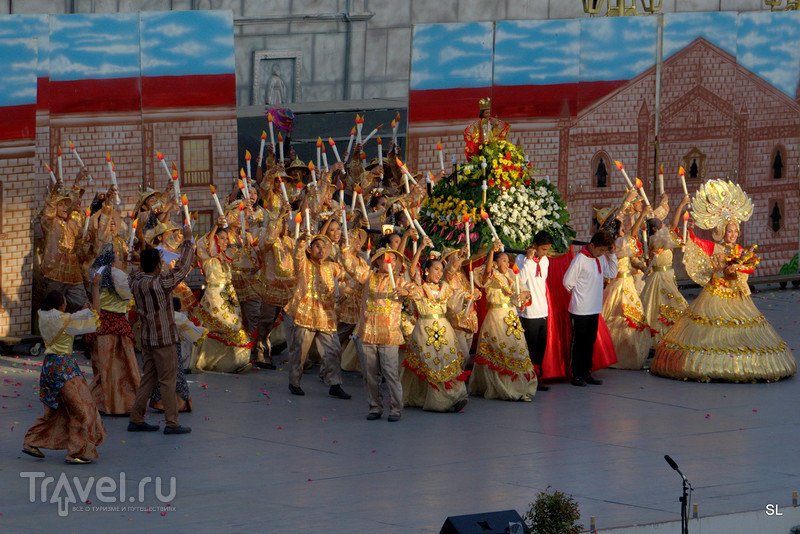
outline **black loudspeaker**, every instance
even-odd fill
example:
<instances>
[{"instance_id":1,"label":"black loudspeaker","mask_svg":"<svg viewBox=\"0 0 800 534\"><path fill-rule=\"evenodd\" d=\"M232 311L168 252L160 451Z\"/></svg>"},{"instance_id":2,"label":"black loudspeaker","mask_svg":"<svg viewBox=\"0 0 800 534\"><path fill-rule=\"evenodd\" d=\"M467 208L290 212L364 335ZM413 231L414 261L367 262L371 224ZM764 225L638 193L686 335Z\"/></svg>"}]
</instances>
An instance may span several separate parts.
<instances>
[{"instance_id":1,"label":"black loudspeaker","mask_svg":"<svg viewBox=\"0 0 800 534\"><path fill-rule=\"evenodd\" d=\"M500 511L448 517L440 530L440 534L504 534L509 532L509 523L519 523L522 527L523 534L530 534L530 531L516 510L506 510Z\"/></svg>"}]
</instances>

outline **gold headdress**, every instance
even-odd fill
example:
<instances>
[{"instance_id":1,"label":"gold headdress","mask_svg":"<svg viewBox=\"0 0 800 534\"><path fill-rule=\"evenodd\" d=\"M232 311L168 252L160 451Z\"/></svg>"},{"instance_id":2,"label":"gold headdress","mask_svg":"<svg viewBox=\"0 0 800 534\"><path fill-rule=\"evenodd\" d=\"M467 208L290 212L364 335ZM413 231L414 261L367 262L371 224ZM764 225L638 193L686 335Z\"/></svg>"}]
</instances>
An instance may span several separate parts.
<instances>
[{"instance_id":1,"label":"gold headdress","mask_svg":"<svg viewBox=\"0 0 800 534\"><path fill-rule=\"evenodd\" d=\"M606 221L611 217L615 215L617 211L616 207L612 208L606 207L601 208L594 208L595 216L598 222L598 226L602 228Z\"/></svg>"},{"instance_id":2,"label":"gold headdress","mask_svg":"<svg viewBox=\"0 0 800 534\"><path fill-rule=\"evenodd\" d=\"M719 179L713 179L708 181L699 188L692 202L692 208L693 216L699 228L714 230L716 235L721 236L727 224L734 223L737 227L742 222L748 221L752 215L753 209L752 201L739 185L732 182Z\"/></svg>"},{"instance_id":3,"label":"gold headdress","mask_svg":"<svg viewBox=\"0 0 800 534\"><path fill-rule=\"evenodd\" d=\"M491 98L487 97L479 100L479 107L480 111L490 110L491 108Z\"/></svg>"}]
</instances>

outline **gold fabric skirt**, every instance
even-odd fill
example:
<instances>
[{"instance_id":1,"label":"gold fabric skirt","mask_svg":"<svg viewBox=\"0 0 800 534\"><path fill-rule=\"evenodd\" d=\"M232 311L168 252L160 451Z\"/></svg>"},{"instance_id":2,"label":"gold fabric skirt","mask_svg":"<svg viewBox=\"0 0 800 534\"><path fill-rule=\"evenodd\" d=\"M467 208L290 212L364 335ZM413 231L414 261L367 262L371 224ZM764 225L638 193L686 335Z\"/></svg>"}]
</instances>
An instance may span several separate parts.
<instances>
[{"instance_id":1,"label":"gold fabric skirt","mask_svg":"<svg viewBox=\"0 0 800 534\"><path fill-rule=\"evenodd\" d=\"M736 283L720 278L713 278L677 321L664 335L657 347L655 357L650 367L652 373L671 378L707 381L714 379L738 382L761 380L774 380L795 375L797 368L797 363L790 349L749 297L741 292Z\"/></svg>"},{"instance_id":2,"label":"gold fabric skirt","mask_svg":"<svg viewBox=\"0 0 800 534\"><path fill-rule=\"evenodd\" d=\"M675 321L687 308L688 304L677 287L675 280L674 271L670 270L653 271L646 279L644 288L641 294L641 300L648 325L657 332L651 339L651 348L655 349L658 343Z\"/></svg>"},{"instance_id":3,"label":"gold fabric skirt","mask_svg":"<svg viewBox=\"0 0 800 534\"><path fill-rule=\"evenodd\" d=\"M633 277L625 276L611 281L604 291L603 300L602 316L608 327L613 342L617 357L617 363L610 365L614 368L639 370L643 368L649 354L651 335L652 331L645 317L641 301L635 287Z\"/></svg>"}]
</instances>

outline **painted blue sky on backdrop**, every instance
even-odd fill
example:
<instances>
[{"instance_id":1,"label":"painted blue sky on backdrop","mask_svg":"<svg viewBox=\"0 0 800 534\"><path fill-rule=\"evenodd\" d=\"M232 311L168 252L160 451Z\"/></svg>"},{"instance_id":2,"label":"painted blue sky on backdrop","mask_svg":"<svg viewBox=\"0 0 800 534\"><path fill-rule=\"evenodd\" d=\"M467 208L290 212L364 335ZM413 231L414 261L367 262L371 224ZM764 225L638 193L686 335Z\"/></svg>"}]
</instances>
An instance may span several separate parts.
<instances>
[{"instance_id":1,"label":"painted blue sky on backdrop","mask_svg":"<svg viewBox=\"0 0 800 534\"><path fill-rule=\"evenodd\" d=\"M657 17L610 17L581 19L581 34L580 77L581 81L603 81L626 80L633 78L654 65L656 61L657 33Z\"/></svg>"},{"instance_id":2,"label":"painted blue sky on backdrop","mask_svg":"<svg viewBox=\"0 0 800 534\"><path fill-rule=\"evenodd\" d=\"M45 78L49 76L49 15L41 14L43 15L10 15L0 17L0 39L17 38L33 38L38 39L38 47L39 52L37 60L37 66L38 76Z\"/></svg>"},{"instance_id":3,"label":"painted blue sky on backdrop","mask_svg":"<svg viewBox=\"0 0 800 534\"><path fill-rule=\"evenodd\" d=\"M415 25L413 30L412 53L412 65L410 85L411 90L420 90L450 88L468 88L487 87L492 85L492 64L493 24L488 22L480 23L446 24L431 24Z\"/></svg>"},{"instance_id":4,"label":"painted blue sky on backdrop","mask_svg":"<svg viewBox=\"0 0 800 534\"><path fill-rule=\"evenodd\" d=\"M166 12L149 12L141 14L142 68L142 76L165 76L211 74L229 74L235 71L233 20L231 11L214 10L210 11Z\"/></svg>"},{"instance_id":5,"label":"painted blue sky on backdrop","mask_svg":"<svg viewBox=\"0 0 800 534\"><path fill-rule=\"evenodd\" d=\"M3 52L0 56L0 106L14 106L35 104L37 100L37 39L0 39L0 48Z\"/></svg>"},{"instance_id":6,"label":"painted blue sky on backdrop","mask_svg":"<svg viewBox=\"0 0 800 534\"><path fill-rule=\"evenodd\" d=\"M580 65L579 58L579 42L581 26L579 20L541 20L539 21L502 21L497 23L495 38L494 75L495 84L505 86L534 84L541 85L578 82Z\"/></svg>"},{"instance_id":7,"label":"painted blue sky on backdrop","mask_svg":"<svg viewBox=\"0 0 800 534\"><path fill-rule=\"evenodd\" d=\"M58 15L51 17L50 56L50 76L52 81L65 81L136 77L140 76L139 59L139 49L138 12L125 14L92 14Z\"/></svg>"},{"instance_id":8,"label":"painted blue sky on backdrop","mask_svg":"<svg viewBox=\"0 0 800 534\"><path fill-rule=\"evenodd\" d=\"M738 49L738 62L746 68L777 87L793 99L800 83L800 12L791 11L787 12L740 13L737 43Z\"/></svg>"}]
</instances>

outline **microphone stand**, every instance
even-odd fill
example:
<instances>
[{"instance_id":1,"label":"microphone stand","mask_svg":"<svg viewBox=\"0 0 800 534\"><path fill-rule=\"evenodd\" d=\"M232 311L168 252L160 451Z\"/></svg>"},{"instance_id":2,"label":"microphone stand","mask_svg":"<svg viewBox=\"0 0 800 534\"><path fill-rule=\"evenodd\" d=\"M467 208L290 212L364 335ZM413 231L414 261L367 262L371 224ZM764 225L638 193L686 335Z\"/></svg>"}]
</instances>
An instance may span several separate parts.
<instances>
[{"instance_id":1,"label":"microphone stand","mask_svg":"<svg viewBox=\"0 0 800 534\"><path fill-rule=\"evenodd\" d=\"M690 495L689 492L694 490L693 489L686 476L682 473L673 459L669 455L665 455L665 459L670 466L682 477L682 496L678 499L681 503L681 534L688 534L689 509L688 508Z\"/></svg>"}]
</instances>

